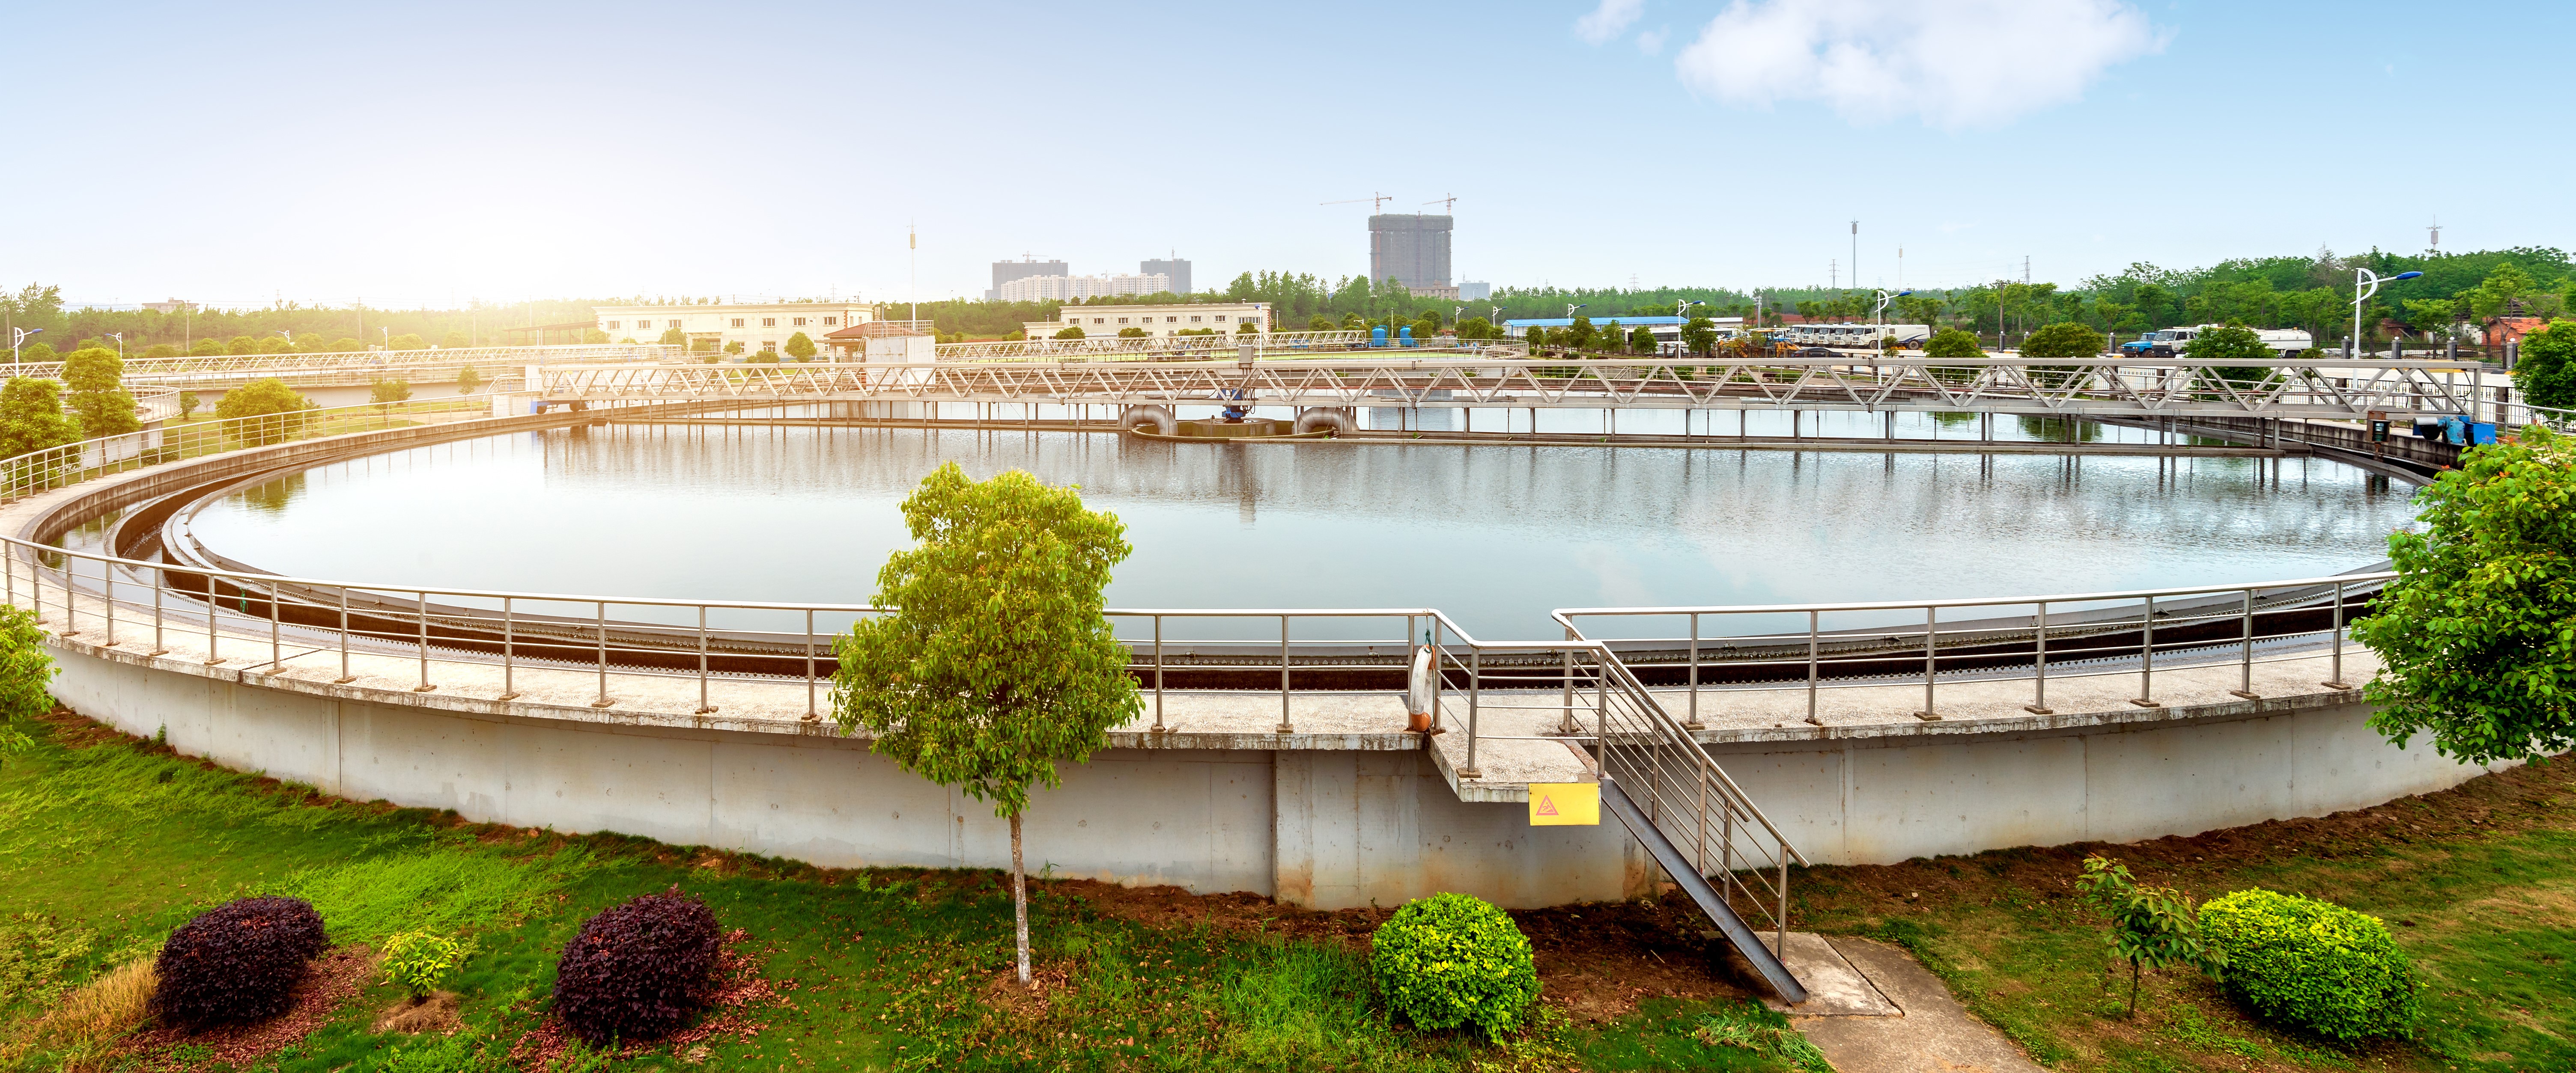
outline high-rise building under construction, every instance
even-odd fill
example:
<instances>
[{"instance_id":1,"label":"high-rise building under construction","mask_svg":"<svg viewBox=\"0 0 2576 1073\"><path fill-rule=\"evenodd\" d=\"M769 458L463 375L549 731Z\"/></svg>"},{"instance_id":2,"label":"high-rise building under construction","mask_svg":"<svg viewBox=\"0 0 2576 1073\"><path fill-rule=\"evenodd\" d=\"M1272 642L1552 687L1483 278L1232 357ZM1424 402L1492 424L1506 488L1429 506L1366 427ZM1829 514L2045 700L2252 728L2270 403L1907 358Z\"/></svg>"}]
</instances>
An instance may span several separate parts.
<instances>
[{"instance_id":1,"label":"high-rise building under construction","mask_svg":"<svg viewBox=\"0 0 2576 1073\"><path fill-rule=\"evenodd\" d=\"M1401 282L1416 296L1456 299L1458 293L1451 276L1451 239L1454 218L1448 215L1402 214L1382 214L1369 217L1371 282L1381 285L1391 277Z\"/></svg>"}]
</instances>

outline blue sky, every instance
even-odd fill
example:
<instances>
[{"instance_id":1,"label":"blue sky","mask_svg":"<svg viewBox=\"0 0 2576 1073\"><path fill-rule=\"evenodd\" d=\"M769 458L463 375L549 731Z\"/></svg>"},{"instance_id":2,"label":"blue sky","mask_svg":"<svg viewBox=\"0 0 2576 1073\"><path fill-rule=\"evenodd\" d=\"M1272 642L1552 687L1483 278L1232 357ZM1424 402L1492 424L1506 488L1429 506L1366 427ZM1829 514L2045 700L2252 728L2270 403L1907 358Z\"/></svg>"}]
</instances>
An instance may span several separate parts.
<instances>
[{"instance_id":1,"label":"blue sky","mask_svg":"<svg viewBox=\"0 0 2576 1073\"><path fill-rule=\"evenodd\" d=\"M2421 247L2437 215L2445 249L2572 245L2564 54L2576 4L2120 3L2113 0L1595 0L1591 3L1421 6L864 4L24 5L8 14L15 162L0 171L0 283L58 282L74 300L440 304L455 300L652 293L904 297L911 285L906 226L919 226L918 291L925 297L981 292L990 260L1032 253L1098 273L1178 250L1204 287L1254 267L1345 274L1366 270L1365 205L1317 203L1386 193L1395 212L1455 194L1459 276L1505 284L1802 286L1849 270L1856 217L1862 282L1918 285L1962 284L2021 272L2068 283L2139 260L2184 267L2233 256Z\"/></svg>"}]
</instances>

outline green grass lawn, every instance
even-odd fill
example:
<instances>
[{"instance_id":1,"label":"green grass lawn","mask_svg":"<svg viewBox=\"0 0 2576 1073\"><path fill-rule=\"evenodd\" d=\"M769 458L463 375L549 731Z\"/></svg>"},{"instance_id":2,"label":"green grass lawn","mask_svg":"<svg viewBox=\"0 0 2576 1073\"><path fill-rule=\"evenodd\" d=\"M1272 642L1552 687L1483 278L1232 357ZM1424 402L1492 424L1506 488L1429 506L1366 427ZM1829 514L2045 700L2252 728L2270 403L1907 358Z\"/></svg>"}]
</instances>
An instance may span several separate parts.
<instances>
[{"instance_id":1,"label":"green grass lawn","mask_svg":"<svg viewBox=\"0 0 2576 1073\"><path fill-rule=\"evenodd\" d=\"M401 993L377 979L319 1030L255 1067L316 1072L533 1068L644 1070L960 1069L1787 1070L1793 1063L1759 1050L1705 1043L1693 1035L1712 1020L1759 1035L1780 1020L1726 996L1655 997L1605 1018L1548 1017L1544 1027L1499 1045L1394 1025L1372 999L1358 929L1325 914L1299 914L1237 895L1239 913L1147 920L1073 884L1034 884L1033 926L1044 1003L1017 1001L997 986L1010 962L1011 901L997 872L914 870L835 871L609 836L578 837L460 823L451 816L335 801L298 787L213 768L61 714L38 731L39 746L0 767L0 1017L6 1042L76 986L154 949L174 926L216 903L254 893L289 893L313 900L339 943L371 943L397 931L427 929L471 939L475 951L452 986L462 995L460 1031L450 1038L374 1034L368 1024ZM613 1056L547 1051L543 1032L557 953L586 917L619 901L676 886L708 902L766 985L741 1007L716 1010L718 1031L702 1040ZM21 1069L141 1067L133 1057L35 1050L0 1062ZM155 1067L217 1068L193 1050L165 1047L146 1056Z\"/></svg>"},{"instance_id":2,"label":"green grass lawn","mask_svg":"<svg viewBox=\"0 0 2576 1073\"><path fill-rule=\"evenodd\" d=\"M1807 877L1795 918L1818 930L1871 935L1905 944L1946 980L1964 1003L2053 1067L2074 1070L2165 1071L2228 1069L2568 1070L2576 1067L2576 806L2576 770L2565 760L2474 780L2459 788L2357 812L2125 845L2006 851L1878 868L1817 869ZM2257 886L2331 900L2383 918L2426 984L2426 1017L2415 1040L2344 1051L2247 1020L2208 980L2184 970L2148 974L2137 1018L2126 1018L2126 974L2109 975L2098 921L2078 907L2072 881L2087 851L2128 862L2144 883L2173 886L2198 900Z\"/></svg>"}]
</instances>

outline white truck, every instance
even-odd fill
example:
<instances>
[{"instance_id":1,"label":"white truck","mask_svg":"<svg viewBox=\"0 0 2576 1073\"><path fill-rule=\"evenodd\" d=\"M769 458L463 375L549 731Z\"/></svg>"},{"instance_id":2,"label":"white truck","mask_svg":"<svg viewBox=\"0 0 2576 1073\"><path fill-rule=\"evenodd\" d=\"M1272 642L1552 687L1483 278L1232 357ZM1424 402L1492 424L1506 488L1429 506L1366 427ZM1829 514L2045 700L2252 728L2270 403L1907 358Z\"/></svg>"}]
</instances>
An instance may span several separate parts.
<instances>
[{"instance_id":1,"label":"white truck","mask_svg":"<svg viewBox=\"0 0 2576 1073\"><path fill-rule=\"evenodd\" d=\"M2189 342L2203 332L2223 327L2217 323L2193 326L2168 328L2141 336L2138 340L2121 345L2122 351L2134 356L2165 358L2179 356ZM2291 358L2300 356L2314 347L2314 340L2309 332L2299 329L2253 329L2264 344L2282 358Z\"/></svg>"}]
</instances>

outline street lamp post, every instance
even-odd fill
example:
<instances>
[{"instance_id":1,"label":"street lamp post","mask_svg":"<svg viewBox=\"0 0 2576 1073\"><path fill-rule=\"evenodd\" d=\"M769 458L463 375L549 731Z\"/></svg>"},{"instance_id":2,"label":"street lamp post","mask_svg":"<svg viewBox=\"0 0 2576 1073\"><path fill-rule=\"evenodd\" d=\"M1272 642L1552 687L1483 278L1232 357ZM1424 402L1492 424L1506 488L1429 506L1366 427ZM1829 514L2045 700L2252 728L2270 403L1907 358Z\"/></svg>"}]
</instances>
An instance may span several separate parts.
<instances>
[{"instance_id":1,"label":"street lamp post","mask_svg":"<svg viewBox=\"0 0 2576 1073\"><path fill-rule=\"evenodd\" d=\"M2357 359L2361 328L2363 304L2379 289L2383 282L2393 282L2420 277L2421 271L2408 271L2383 280L2368 268L2357 268L2356 273L2356 296L2352 303L2353 309L2353 329L2347 343L2347 359Z\"/></svg>"},{"instance_id":2,"label":"street lamp post","mask_svg":"<svg viewBox=\"0 0 2576 1073\"><path fill-rule=\"evenodd\" d=\"M124 333L118 332L102 333L117 340L120 361L122 361L125 355L125 340Z\"/></svg>"},{"instance_id":3,"label":"street lamp post","mask_svg":"<svg viewBox=\"0 0 2576 1073\"><path fill-rule=\"evenodd\" d=\"M1882 360L1885 356L1884 347L1884 311L1894 298L1910 296L1912 292L1908 289L1892 293L1878 289L1873 313L1874 337L1873 343Z\"/></svg>"},{"instance_id":4,"label":"street lamp post","mask_svg":"<svg viewBox=\"0 0 2576 1073\"><path fill-rule=\"evenodd\" d=\"M20 356L24 341L29 337L43 333L46 329L26 329L12 327L12 376L18 375L21 371Z\"/></svg>"}]
</instances>

